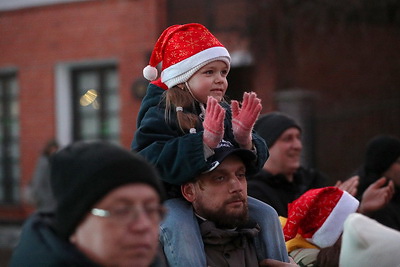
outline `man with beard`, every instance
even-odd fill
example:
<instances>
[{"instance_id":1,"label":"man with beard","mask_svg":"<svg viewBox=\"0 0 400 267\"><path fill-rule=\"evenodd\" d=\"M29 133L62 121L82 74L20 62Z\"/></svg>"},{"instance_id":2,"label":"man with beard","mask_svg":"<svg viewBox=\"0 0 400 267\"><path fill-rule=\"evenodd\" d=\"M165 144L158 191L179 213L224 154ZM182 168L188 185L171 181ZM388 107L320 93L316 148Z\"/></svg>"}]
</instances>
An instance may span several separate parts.
<instances>
[{"instance_id":1,"label":"man with beard","mask_svg":"<svg viewBox=\"0 0 400 267\"><path fill-rule=\"evenodd\" d=\"M264 265L263 259L258 258L256 247L256 242L264 242L266 247L272 249L280 249L282 253L287 253L285 247L281 244L282 232L278 222L274 226L263 230L269 234L270 240L258 241L257 237L261 229L257 222L249 218L248 212L246 171L250 169L255 158L255 154L249 150L236 148L229 142L223 140L215 150L212 160L212 168L200 174L190 181L180 186L181 195L190 203L198 222L206 256L207 266L236 266L240 267L253 266L275 266L273 265ZM278 220L276 213L264 214L272 223ZM179 262L175 264L168 261L171 266L179 266ZM184 231L178 225L175 231ZM289 263L278 262L284 266ZM167 235L163 230L160 235ZM164 249L169 245L164 242ZM160 239L165 241L165 236Z\"/></svg>"}]
</instances>

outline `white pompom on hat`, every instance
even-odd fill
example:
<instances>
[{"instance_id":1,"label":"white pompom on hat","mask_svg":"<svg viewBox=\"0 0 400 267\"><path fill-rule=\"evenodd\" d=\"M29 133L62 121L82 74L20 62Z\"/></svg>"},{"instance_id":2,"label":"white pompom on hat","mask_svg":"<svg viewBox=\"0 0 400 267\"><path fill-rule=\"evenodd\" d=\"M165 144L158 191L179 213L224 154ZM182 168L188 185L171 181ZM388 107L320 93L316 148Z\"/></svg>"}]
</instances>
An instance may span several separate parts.
<instances>
[{"instance_id":1,"label":"white pompom on hat","mask_svg":"<svg viewBox=\"0 0 400 267\"><path fill-rule=\"evenodd\" d=\"M211 34L207 28L200 24L194 23L181 25L174 25L167 28L161 35L154 46L149 63L143 70L143 74L145 78L151 81L155 80L158 76L158 72L156 68L159 63L162 63L161 81L170 88L178 84L186 82L198 69L213 61L219 60L224 61L230 68L230 56L227 50L214 35Z\"/></svg>"},{"instance_id":2,"label":"white pompom on hat","mask_svg":"<svg viewBox=\"0 0 400 267\"><path fill-rule=\"evenodd\" d=\"M332 186L308 190L296 200L289 204L289 208L287 222L283 230L286 242L299 234L308 241L316 245L321 248L332 246L338 239L342 233L344 222L349 214L356 212L359 205L359 201L348 193L336 187Z\"/></svg>"}]
</instances>

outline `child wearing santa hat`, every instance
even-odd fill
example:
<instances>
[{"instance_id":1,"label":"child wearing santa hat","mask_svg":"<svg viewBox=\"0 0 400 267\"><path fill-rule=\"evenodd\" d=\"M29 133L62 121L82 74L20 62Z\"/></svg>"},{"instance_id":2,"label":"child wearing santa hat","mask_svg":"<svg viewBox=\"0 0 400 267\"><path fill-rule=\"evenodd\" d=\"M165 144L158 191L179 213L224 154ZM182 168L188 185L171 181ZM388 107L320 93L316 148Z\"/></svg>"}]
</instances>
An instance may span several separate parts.
<instances>
[{"instance_id":1,"label":"child wearing santa hat","mask_svg":"<svg viewBox=\"0 0 400 267\"><path fill-rule=\"evenodd\" d=\"M341 239L346 219L352 214L357 212L362 213L368 213L386 206L393 193L392 185L384 186L384 179L380 179L368 187L365 191L362 197L361 203L354 197L347 192L335 187L326 187L308 190L297 199L288 205L288 218L280 217L286 242L287 250L296 263L302 266L325 266L324 263L329 262L329 266L337 266L339 261L339 255L341 247Z\"/></svg>"},{"instance_id":2,"label":"child wearing santa hat","mask_svg":"<svg viewBox=\"0 0 400 267\"><path fill-rule=\"evenodd\" d=\"M241 107L237 101L231 101L231 105L224 99L228 84L227 78L230 68L230 55L226 48L201 24L192 23L181 25L173 25L166 29L157 40L148 65L143 71L144 76L151 81L141 105L137 120L137 129L132 144L132 150L137 151L157 167L167 188L175 189L211 167L212 162L208 159L214 154L214 150L223 139L229 141L238 147L252 150L257 155L253 168L256 172L262 168L268 156L268 151L264 141L252 131L253 127L262 107L260 99L253 92L244 94ZM173 231L174 234L182 234L171 238L178 240L189 239L192 244L202 244L199 228L190 209L186 207L184 201L166 201L170 211L177 216L169 216L163 224L164 229L189 226L184 229L195 229L191 232ZM189 254L179 251L164 252L171 257L179 258L179 264L184 266L183 257L187 260L186 266L206 266L204 248L200 245L196 248L191 247ZM249 197L250 216L261 225L270 223L264 214L270 213L270 207ZM279 245L274 248L270 247L259 253L261 257L287 261L287 255L280 255ZM157 66L162 62L161 77L157 79L158 75ZM272 238L260 232L265 240Z\"/></svg>"},{"instance_id":3,"label":"child wearing santa hat","mask_svg":"<svg viewBox=\"0 0 400 267\"><path fill-rule=\"evenodd\" d=\"M262 139L252 133L252 128L262 108L260 99L253 93L245 93L240 108L238 101L233 101L230 106L224 98L228 86L227 77L230 67L230 55L226 48L201 24L192 23L181 25L173 25L166 29L157 40L150 58L149 65L144 68L143 73L146 78L152 81L149 85L147 91L140 108L137 120L137 128L132 144L132 150L137 151L158 166L165 182L178 185L210 167L207 160L222 139L229 141L240 147L257 151L257 160L255 164L261 168L268 155L266 147ZM162 64L161 78L157 79L158 75L157 64Z\"/></svg>"}]
</instances>

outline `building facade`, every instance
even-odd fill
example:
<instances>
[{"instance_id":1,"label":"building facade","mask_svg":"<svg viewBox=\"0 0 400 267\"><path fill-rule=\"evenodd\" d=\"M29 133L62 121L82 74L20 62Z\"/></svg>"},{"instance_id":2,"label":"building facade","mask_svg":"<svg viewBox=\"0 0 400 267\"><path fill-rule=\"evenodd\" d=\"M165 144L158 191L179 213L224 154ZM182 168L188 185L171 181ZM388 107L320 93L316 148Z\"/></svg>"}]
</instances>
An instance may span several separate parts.
<instances>
[{"instance_id":1,"label":"building facade","mask_svg":"<svg viewBox=\"0 0 400 267\"><path fill-rule=\"evenodd\" d=\"M173 24L196 22L206 25L224 44L232 54L232 68L230 73L228 95L233 99L240 99L244 91L255 91L263 101L263 113L275 110L281 110L297 118L303 126L304 150L304 161L307 165L318 168L330 176L332 180L347 178L361 161L366 142L376 134L383 133L400 136L400 75L400 18L398 6L384 5L385 0L373 5L366 3L354 7L346 1L316 1L262 0L258 1L244 0L53 0L15 0L13 6L0 6L0 90L1 124L0 221L22 221L33 209L22 202L23 190L30 180L38 157L45 143L54 138L63 146L75 140L99 138L114 141L129 149L136 126L136 117L146 85L142 77L142 68L147 65L150 53L157 38L164 28Z\"/></svg>"},{"instance_id":2,"label":"building facade","mask_svg":"<svg viewBox=\"0 0 400 267\"><path fill-rule=\"evenodd\" d=\"M0 219L5 220L22 220L33 210L22 202L23 188L29 183L37 160L45 143L51 139L56 139L62 147L75 140L88 139L106 139L129 147L135 129L136 117L141 102L142 69L147 63L149 54L157 37L165 25L165 1L156 0L144 1L46 1L40 5L23 5L15 9L11 8L0 10L0 51L1 133L2 141L1 145L0 202Z\"/></svg>"}]
</instances>

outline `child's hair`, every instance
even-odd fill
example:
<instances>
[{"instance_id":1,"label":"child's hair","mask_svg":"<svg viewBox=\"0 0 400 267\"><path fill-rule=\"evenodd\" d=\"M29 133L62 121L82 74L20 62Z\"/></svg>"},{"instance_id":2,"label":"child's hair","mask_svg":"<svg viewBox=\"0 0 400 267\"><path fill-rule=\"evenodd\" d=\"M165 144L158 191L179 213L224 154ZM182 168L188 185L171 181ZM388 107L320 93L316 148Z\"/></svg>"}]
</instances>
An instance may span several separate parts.
<instances>
[{"instance_id":1,"label":"child's hair","mask_svg":"<svg viewBox=\"0 0 400 267\"><path fill-rule=\"evenodd\" d=\"M196 108L195 104L196 102L189 91L185 85L182 89L177 86L174 86L165 92L166 109L165 110L165 117L168 122L171 118L171 112L176 111L177 122L179 127L181 131L186 132L190 130L191 128L195 128L196 124L199 122L199 118L196 114L195 110ZM184 110L189 111L189 110L195 112L184 112Z\"/></svg>"},{"instance_id":2,"label":"child's hair","mask_svg":"<svg viewBox=\"0 0 400 267\"><path fill-rule=\"evenodd\" d=\"M171 121L171 112L176 111L177 123L181 131L185 133L190 131L190 129L195 128L198 123L200 122L200 118L197 114L196 109L196 103L199 103L201 109L204 105L195 99L185 83L182 88L178 87L177 85L165 91L165 100L166 104L165 113L165 117L167 122ZM224 95L222 102L228 103L228 98Z\"/></svg>"}]
</instances>

